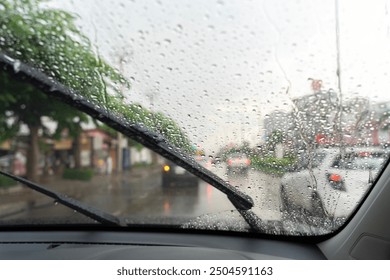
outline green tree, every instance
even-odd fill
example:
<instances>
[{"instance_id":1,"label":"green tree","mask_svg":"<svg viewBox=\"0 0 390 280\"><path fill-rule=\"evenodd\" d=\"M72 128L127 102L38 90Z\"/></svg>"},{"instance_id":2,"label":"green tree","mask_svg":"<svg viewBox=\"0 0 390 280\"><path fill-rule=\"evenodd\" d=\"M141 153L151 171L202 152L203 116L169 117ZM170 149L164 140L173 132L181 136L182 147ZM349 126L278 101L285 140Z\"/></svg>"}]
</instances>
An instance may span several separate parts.
<instances>
[{"instance_id":1,"label":"green tree","mask_svg":"<svg viewBox=\"0 0 390 280\"><path fill-rule=\"evenodd\" d=\"M0 9L2 13L0 20L0 50L11 57L32 65L41 70L58 81L76 90L82 95L93 99L103 104L109 103L109 100L122 95L115 85L122 84L129 85L125 79L114 69L106 63L94 52L89 40L78 30L74 22L76 18L71 14L61 10L44 8L42 0L0 0ZM109 88L114 94L108 94L107 85L113 85Z\"/></svg>"},{"instance_id":2,"label":"green tree","mask_svg":"<svg viewBox=\"0 0 390 280\"><path fill-rule=\"evenodd\" d=\"M182 149L184 151L190 154L194 154L193 153L192 145L184 131L179 127L173 119L166 116L160 112L152 112L147 110L138 104L126 104L124 105L118 104L115 106L115 111L121 113L125 119L130 120L133 122L142 124L146 127L152 131L155 131L163 135L168 141L171 144Z\"/></svg>"},{"instance_id":3,"label":"green tree","mask_svg":"<svg viewBox=\"0 0 390 280\"><path fill-rule=\"evenodd\" d=\"M150 112L141 106L133 104L125 104L122 91L130 86L127 80L116 70L103 61L99 55L94 52L89 40L78 29L75 24L75 16L65 11L46 7L44 0L0 0L0 51L14 59L27 63L42 71L52 78L73 89L83 96L111 111L115 111L131 122L142 123L151 130L157 130L167 137L171 143L188 151L190 144L187 137L174 121L160 113ZM78 141L82 122L87 121L87 117L82 113L75 110L62 103L51 100L38 89L26 83L16 83L7 73L0 73L0 80L1 91L0 100L0 110L2 114L0 118L0 141L11 137L17 133L21 124L26 124L30 130L29 141L30 146L27 167L27 177L36 181L39 155L39 147L38 143L40 132L45 130L42 120L43 115L58 123L57 133L66 127L75 140L75 155L78 155ZM79 159L75 157L76 166L79 165Z\"/></svg>"},{"instance_id":4,"label":"green tree","mask_svg":"<svg viewBox=\"0 0 390 280\"><path fill-rule=\"evenodd\" d=\"M11 57L32 65L64 84L76 90L86 97L96 100L101 103L107 103L118 95L109 95L106 87L105 80L109 80L115 83L126 83L122 76L106 64L93 52L88 39L79 32L74 23L74 17L65 11L41 8L44 1L32 0L21 0L17 1L1 0L0 7L2 14L0 21L0 50ZM26 124L29 130L29 146L27 160L27 177L33 180L38 180L39 140L40 131L46 132L42 122L42 116L46 116L58 123L58 130L66 127L75 139L77 149L78 137L81 130L80 124L86 120L86 115L71 108L66 105L51 99L36 88L26 83L16 82L6 73L2 73L0 79L2 92L0 97L1 103L0 107L5 114L1 118L2 138L10 137L18 131L21 124ZM76 165L80 162L76 159Z\"/></svg>"},{"instance_id":5,"label":"green tree","mask_svg":"<svg viewBox=\"0 0 390 280\"><path fill-rule=\"evenodd\" d=\"M81 130L80 124L87 121L87 116L81 112L76 110L61 102L52 99L35 87L24 82L18 81L14 81L6 72L0 72L0 79L1 90L0 99L0 111L4 113L0 116L0 129L1 131L0 142L15 136L20 129L20 125L25 124L29 130L28 140L29 146L27 157L27 177L33 180L38 180L39 144L40 131L42 136L50 136L47 128L42 120L42 115L50 119L57 122L56 134L58 134L66 127L71 135L77 138L78 134Z\"/></svg>"}]
</instances>

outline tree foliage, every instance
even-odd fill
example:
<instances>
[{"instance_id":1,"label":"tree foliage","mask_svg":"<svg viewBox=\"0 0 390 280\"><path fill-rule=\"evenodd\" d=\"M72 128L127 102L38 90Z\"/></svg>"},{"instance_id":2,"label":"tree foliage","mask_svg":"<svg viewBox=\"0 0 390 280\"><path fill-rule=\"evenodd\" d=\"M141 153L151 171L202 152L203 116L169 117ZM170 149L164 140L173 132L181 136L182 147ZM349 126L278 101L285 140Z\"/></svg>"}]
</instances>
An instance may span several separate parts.
<instances>
[{"instance_id":1,"label":"tree foliage","mask_svg":"<svg viewBox=\"0 0 390 280\"><path fill-rule=\"evenodd\" d=\"M192 145L187 136L184 132L177 124L172 118L170 118L159 112L152 112L147 110L138 104L129 104L125 105L114 103L116 106L114 104L114 111L118 112L122 115L125 120L130 120L135 123L141 124L147 128L153 131L157 132L161 134L173 145L180 148L184 151L188 153L193 153Z\"/></svg>"},{"instance_id":2,"label":"tree foliage","mask_svg":"<svg viewBox=\"0 0 390 280\"><path fill-rule=\"evenodd\" d=\"M120 74L101 59L94 51L88 39L79 31L74 22L76 17L65 11L44 7L44 1L36 0L0 0L2 15L0 19L0 45L1 51L14 58L34 66L60 82L97 101L107 103L111 97L107 94L106 82L129 84ZM113 91L120 95L118 87L112 87Z\"/></svg>"},{"instance_id":3,"label":"tree foliage","mask_svg":"<svg viewBox=\"0 0 390 280\"><path fill-rule=\"evenodd\" d=\"M45 1L35 0L0 0L0 9L2 13L0 20L0 51L13 58L29 64L42 71L54 79L78 91L82 95L100 102L109 102L105 81L126 83L125 79L116 71L104 62L93 51L88 39L78 30L74 23L75 17L69 13L61 10L44 8ZM76 136L81 131L80 124L88 120L84 114L48 97L38 89L26 83L16 82L6 73L1 73L0 80L2 87L1 101L2 112L6 112L8 116L3 116L1 128L4 132L2 138L10 137L17 132L20 124L24 123L30 128L34 126L44 129L41 116L46 116L58 123L57 135L63 128L67 128L72 136ZM5 120L12 118L12 124Z\"/></svg>"},{"instance_id":4,"label":"tree foliage","mask_svg":"<svg viewBox=\"0 0 390 280\"><path fill-rule=\"evenodd\" d=\"M171 119L160 113L153 113L138 105L125 103L122 90L130 87L129 82L115 69L106 63L94 49L89 40L80 32L75 23L75 16L65 11L48 7L44 0L0 0L0 52L35 67L57 81L71 88L94 103L110 111L114 111L128 121L134 123L141 123L151 130L159 131L174 145L190 151L190 142L178 125ZM62 103L52 99L30 84L21 82L15 82L9 74L1 72L0 77L1 94L0 99L0 141L10 138L18 132L21 124L26 124L32 132L42 130L44 134L46 130L42 121L43 116L47 117L57 123L57 132L51 137L56 137L66 127L72 137L77 137L81 131L81 123L89 121L86 115ZM29 140L37 141L37 134ZM37 143L30 143L30 145L37 147Z\"/></svg>"}]
</instances>

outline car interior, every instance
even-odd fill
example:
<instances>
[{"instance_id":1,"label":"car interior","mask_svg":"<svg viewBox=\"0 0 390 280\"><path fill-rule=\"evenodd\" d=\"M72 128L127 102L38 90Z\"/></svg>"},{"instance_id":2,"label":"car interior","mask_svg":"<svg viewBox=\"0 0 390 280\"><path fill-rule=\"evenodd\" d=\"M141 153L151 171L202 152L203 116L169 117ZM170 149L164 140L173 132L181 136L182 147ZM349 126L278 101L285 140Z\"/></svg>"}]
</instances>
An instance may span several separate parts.
<instances>
[{"instance_id":1,"label":"car interior","mask_svg":"<svg viewBox=\"0 0 390 280\"><path fill-rule=\"evenodd\" d=\"M389 104L383 85L388 85L387 72L373 82L364 80L361 68L372 69L355 57L364 57L363 51L349 54L353 35L361 38L348 21L360 23L361 18L348 18L348 7L336 0L334 5L323 4L326 16L318 17L316 4L307 4L309 21L302 19L301 12L306 4L282 2L272 5L265 0L261 4L221 1L210 4L171 2L151 1L144 5L135 1L88 2L78 5L72 2L29 0L0 0L0 14L6 10L4 21L0 15L0 160L0 260L390 260L390 224L387 216L390 211ZM290 175L297 193L301 188L317 194L316 185L307 185L296 173L312 176L325 154L315 157L315 150L331 148L345 152L345 147L380 148L374 158L367 156L347 169L362 169L361 178L368 190L361 199L345 206L350 215L339 220L323 211L319 215L284 205L280 190L283 175ZM30 195L42 195L44 204L38 205L25 198ZM305 196L317 208L320 197ZM128 43L124 52L114 49L123 41ZM377 30L387 41L389 28ZM331 182L334 193L346 190ZM61 183L58 188L49 188L55 178ZM383 91L377 96L371 96L378 87ZM390 63L384 58L372 63ZM360 46L365 52L373 46ZM389 53L384 47L377 52ZM368 167L366 157L373 160ZM7 206L11 214L2 212ZM308 78L312 73L319 78Z\"/></svg>"}]
</instances>

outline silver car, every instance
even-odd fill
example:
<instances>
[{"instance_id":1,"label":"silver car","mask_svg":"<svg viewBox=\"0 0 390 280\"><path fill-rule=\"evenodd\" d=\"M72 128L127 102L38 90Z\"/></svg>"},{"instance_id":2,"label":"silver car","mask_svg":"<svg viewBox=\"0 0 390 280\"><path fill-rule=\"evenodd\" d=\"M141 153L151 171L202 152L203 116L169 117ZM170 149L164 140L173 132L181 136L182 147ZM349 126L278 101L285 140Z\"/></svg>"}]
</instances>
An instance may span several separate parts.
<instances>
[{"instance_id":1,"label":"silver car","mask_svg":"<svg viewBox=\"0 0 390 280\"><path fill-rule=\"evenodd\" d=\"M240 172L245 173L248 171L251 162L247 155L246 155L243 153L231 153L227 158L227 171L230 172Z\"/></svg>"},{"instance_id":2,"label":"silver car","mask_svg":"<svg viewBox=\"0 0 390 280\"><path fill-rule=\"evenodd\" d=\"M385 149L373 147L366 148L360 147L358 148L333 148L316 150L309 158L306 166L300 170L293 172L288 172L282 177L280 190L282 209L299 209L317 216L344 217L348 217L358 204L382 167L388 153Z\"/></svg>"}]
</instances>

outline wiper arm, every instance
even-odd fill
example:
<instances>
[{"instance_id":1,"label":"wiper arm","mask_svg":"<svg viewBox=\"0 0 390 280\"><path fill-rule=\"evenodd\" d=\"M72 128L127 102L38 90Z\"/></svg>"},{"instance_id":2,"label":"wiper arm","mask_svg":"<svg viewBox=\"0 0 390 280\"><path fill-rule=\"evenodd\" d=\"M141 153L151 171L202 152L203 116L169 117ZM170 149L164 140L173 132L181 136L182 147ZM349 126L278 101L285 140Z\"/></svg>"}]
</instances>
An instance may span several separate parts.
<instances>
[{"instance_id":1,"label":"wiper arm","mask_svg":"<svg viewBox=\"0 0 390 280\"><path fill-rule=\"evenodd\" d=\"M220 178L193 160L191 161L184 157L178 148L170 146L166 140L162 135L155 133L135 123L131 124L127 123L117 115L105 109L101 108L76 92L65 86L55 81L42 72L32 67L20 62L0 53L0 63L4 68L17 77L28 78L44 92L48 95L61 100L65 103L80 110L106 124L121 133L137 141L141 144L168 159L182 167L227 195L237 209L243 210L247 210L253 207L253 201L251 197L243 193Z\"/></svg>"},{"instance_id":2,"label":"wiper arm","mask_svg":"<svg viewBox=\"0 0 390 280\"><path fill-rule=\"evenodd\" d=\"M254 232L264 232L264 228L262 225L263 223L260 217L259 217L251 210L243 210L238 208L235 204L236 203L235 201L230 199L231 203L235 206L239 213Z\"/></svg>"},{"instance_id":3,"label":"wiper arm","mask_svg":"<svg viewBox=\"0 0 390 280\"><path fill-rule=\"evenodd\" d=\"M21 177L0 170L0 174L8 177L23 184L29 188L41 193L52 198L57 202L70 208L88 217L105 225L125 226L125 224L122 224L119 218L95 208L85 205L79 201L63 194L48 189L42 186Z\"/></svg>"}]
</instances>

